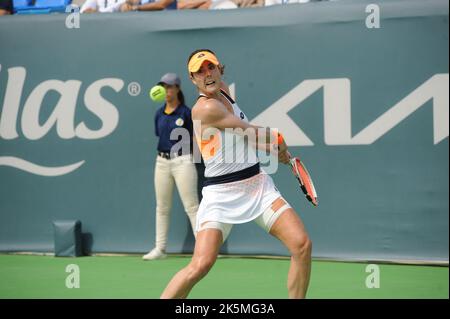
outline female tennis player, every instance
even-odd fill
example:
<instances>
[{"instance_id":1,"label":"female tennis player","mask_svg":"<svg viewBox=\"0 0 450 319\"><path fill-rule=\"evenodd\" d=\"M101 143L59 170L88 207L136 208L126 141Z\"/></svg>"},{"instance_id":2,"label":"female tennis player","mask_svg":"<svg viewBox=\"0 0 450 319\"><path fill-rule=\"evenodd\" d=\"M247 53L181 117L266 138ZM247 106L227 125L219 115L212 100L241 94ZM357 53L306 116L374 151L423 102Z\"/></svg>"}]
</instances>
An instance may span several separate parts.
<instances>
[{"instance_id":1,"label":"female tennis player","mask_svg":"<svg viewBox=\"0 0 450 319\"><path fill-rule=\"evenodd\" d=\"M287 247L291 254L291 261L287 282L288 298L305 298L310 276L312 245L301 219L281 195L275 186L271 177L261 170L256 154L256 150L249 149L246 139L241 135L236 135L233 143L221 143L226 139L230 129L253 131L257 139L256 144L270 143L263 128L249 124L247 118L230 96L222 79L224 68L214 53L207 49L193 51L188 60L188 69L191 80L199 91L199 97L191 112L193 121L201 121L200 132L194 128L194 133L205 163L205 181L202 193L203 197L198 211L196 224L197 238L191 262L174 276L162 293L161 298L186 298L194 285L206 275L215 262L222 244L228 236L233 225L254 221L269 233L277 238ZM289 161L289 155L286 144L280 135L278 142L279 151L278 160L286 165ZM228 152L234 152L234 162L226 161ZM207 131L217 131L214 135L205 138Z\"/></svg>"}]
</instances>

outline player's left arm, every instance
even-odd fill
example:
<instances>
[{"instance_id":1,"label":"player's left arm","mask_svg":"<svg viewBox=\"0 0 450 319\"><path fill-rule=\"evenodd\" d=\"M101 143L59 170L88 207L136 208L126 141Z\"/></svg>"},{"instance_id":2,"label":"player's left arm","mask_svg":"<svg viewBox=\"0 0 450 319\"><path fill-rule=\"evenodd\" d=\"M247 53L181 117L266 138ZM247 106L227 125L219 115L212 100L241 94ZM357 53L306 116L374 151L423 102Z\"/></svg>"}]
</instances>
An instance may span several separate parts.
<instances>
[{"instance_id":1,"label":"player's left arm","mask_svg":"<svg viewBox=\"0 0 450 319\"><path fill-rule=\"evenodd\" d=\"M198 119L202 120L202 126L213 127L221 130L232 129L234 134L241 135L241 136L250 135L255 137L254 142L250 143L255 147L267 151L273 151L273 146L278 146L278 154L279 160L283 163L288 163L287 146L283 138L279 139L278 135L274 136L275 131L269 128L265 128L251 124L230 113L222 103L214 99L210 99L198 110L194 109L193 112L197 113Z\"/></svg>"}]
</instances>

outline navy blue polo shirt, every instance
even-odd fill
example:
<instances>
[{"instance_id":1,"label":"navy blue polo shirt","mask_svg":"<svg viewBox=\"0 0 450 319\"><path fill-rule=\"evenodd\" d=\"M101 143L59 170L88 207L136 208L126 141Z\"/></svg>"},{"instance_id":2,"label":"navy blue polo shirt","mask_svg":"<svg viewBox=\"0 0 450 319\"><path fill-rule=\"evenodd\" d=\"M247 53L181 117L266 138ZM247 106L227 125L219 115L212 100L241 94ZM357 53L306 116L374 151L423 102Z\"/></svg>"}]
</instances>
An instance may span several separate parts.
<instances>
[{"instance_id":1,"label":"navy blue polo shirt","mask_svg":"<svg viewBox=\"0 0 450 319\"><path fill-rule=\"evenodd\" d=\"M185 155L188 148L192 154L192 147L193 127L191 115L191 109L184 105L179 105L172 113L168 114L165 112L166 104L165 104L160 108L158 109L155 115L155 133L159 138L157 150L161 152L170 152L172 146L181 141L182 137L176 135L176 140L171 140L170 137L172 130L181 127L186 129L189 133L189 140L183 142L183 148Z\"/></svg>"}]
</instances>

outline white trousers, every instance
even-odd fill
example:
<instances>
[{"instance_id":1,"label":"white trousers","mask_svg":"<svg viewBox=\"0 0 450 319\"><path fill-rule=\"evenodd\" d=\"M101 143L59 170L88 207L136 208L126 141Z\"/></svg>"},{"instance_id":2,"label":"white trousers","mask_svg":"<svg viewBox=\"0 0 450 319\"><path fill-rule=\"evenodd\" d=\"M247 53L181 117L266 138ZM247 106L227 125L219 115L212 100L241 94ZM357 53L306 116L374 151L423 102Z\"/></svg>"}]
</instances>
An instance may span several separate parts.
<instances>
[{"instance_id":1,"label":"white trousers","mask_svg":"<svg viewBox=\"0 0 450 319\"><path fill-rule=\"evenodd\" d=\"M154 179L156 196L156 245L160 250L165 251L167 244L168 233L173 196L173 191L174 185L176 185L186 213L190 221L191 226L194 232L196 224L196 217L199 204L197 189L197 172L191 155L184 155L169 160L158 156L156 159Z\"/></svg>"}]
</instances>

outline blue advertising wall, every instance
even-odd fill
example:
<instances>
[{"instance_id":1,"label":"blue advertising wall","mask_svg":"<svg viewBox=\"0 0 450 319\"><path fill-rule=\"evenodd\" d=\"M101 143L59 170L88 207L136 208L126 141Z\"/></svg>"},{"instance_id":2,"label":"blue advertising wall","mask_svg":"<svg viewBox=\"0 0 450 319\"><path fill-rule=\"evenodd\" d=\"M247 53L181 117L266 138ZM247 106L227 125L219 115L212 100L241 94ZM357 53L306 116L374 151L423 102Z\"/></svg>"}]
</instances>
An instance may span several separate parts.
<instances>
[{"instance_id":1,"label":"blue advertising wall","mask_svg":"<svg viewBox=\"0 0 450 319\"><path fill-rule=\"evenodd\" d=\"M285 135L292 153L302 156L314 178L321 204L315 209L305 200L288 168L282 167L272 176L279 189L303 220L313 241L315 257L379 260L431 260L448 262L448 107L448 1L379 1L380 28L367 28L369 1L343 1L236 10L194 11L82 15L78 29L66 27L67 15L10 16L0 19L0 251L53 251L52 221L58 219L79 219L82 223L85 242L90 252L146 252L154 245L155 201L153 175L156 153L153 116L157 106L150 101L147 92L166 71L179 73L188 105L192 106L197 94L187 75L186 60L190 52L198 48L212 48L226 66L225 81L230 84L240 106L255 124L279 128ZM232 254L287 255L287 250L275 239L267 235L255 224L236 226L221 252ZM173 207L168 252L192 252L194 241L181 202L176 194Z\"/></svg>"}]
</instances>

